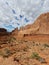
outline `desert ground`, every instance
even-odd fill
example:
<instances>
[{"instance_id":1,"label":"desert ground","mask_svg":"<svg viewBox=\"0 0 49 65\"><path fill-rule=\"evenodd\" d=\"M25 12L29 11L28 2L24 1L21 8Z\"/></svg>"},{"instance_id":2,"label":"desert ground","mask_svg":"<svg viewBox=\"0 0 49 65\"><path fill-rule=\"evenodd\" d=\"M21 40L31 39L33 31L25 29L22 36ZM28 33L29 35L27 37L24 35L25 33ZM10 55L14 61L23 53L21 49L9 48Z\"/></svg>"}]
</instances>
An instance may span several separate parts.
<instances>
[{"instance_id":1,"label":"desert ground","mask_svg":"<svg viewBox=\"0 0 49 65\"><path fill-rule=\"evenodd\" d=\"M3 36L1 37L0 35L0 65L49 65L49 35L34 35L30 36L26 36L21 39L20 38L18 39L14 37Z\"/></svg>"}]
</instances>

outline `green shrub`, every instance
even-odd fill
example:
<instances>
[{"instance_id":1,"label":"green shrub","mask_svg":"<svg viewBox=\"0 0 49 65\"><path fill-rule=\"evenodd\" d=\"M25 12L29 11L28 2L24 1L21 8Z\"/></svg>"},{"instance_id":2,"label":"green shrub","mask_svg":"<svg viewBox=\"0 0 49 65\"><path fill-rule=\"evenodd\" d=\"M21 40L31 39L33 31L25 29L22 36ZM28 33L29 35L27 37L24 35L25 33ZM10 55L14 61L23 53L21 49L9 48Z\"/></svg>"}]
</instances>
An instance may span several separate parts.
<instances>
[{"instance_id":1,"label":"green shrub","mask_svg":"<svg viewBox=\"0 0 49 65\"><path fill-rule=\"evenodd\" d=\"M33 52L31 56L31 58L38 59L40 58L39 54L35 52Z\"/></svg>"},{"instance_id":2,"label":"green shrub","mask_svg":"<svg viewBox=\"0 0 49 65\"><path fill-rule=\"evenodd\" d=\"M41 62L42 63L47 63L44 58L40 57L38 53L34 52L33 52L31 56L31 58L35 59Z\"/></svg>"}]
</instances>

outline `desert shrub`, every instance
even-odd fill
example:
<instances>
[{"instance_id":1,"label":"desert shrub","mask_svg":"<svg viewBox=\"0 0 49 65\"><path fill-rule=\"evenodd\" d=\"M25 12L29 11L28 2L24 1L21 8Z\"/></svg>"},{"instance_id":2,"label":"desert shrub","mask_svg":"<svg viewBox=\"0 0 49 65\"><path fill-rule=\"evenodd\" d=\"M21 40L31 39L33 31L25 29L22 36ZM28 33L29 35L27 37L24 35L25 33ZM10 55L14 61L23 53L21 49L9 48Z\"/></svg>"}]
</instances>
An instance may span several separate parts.
<instances>
[{"instance_id":1,"label":"desert shrub","mask_svg":"<svg viewBox=\"0 0 49 65\"><path fill-rule=\"evenodd\" d=\"M16 38L15 37L11 37L8 39L8 43L10 43L16 41Z\"/></svg>"},{"instance_id":2,"label":"desert shrub","mask_svg":"<svg viewBox=\"0 0 49 65\"><path fill-rule=\"evenodd\" d=\"M39 54L35 52L33 52L31 56L31 58L35 59L41 62L42 63L46 63L45 59L39 56Z\"/></svg>"},{"instance_id":3,"label":"desert shrub","mask_svg":"<svg viewBox=\"0 0 49 65\"><path fill-rule=\"evenodd\" d=\"M11 55L11 51L7 48L3 49L5 50L0 51L0 55L4 57L9 57Z\"/></svg>"},{"instance_id":4,"label":"desert shrub","mask_svg":"<svg viewBox=\"0 0 49 65\"><path fill-rule=\"evenodd\" d=\"M44 44L44 47L49 47L49 45L48 44Z\"/></svg>"},{"instance_id":5,"label":"desert shrub","mask_svg":"<svg viewBox=\"0 0 49 65\"><path fill-rule=\"evenodd\" d=\"M41 57L37 54L39 53L33 52L31 56L31 58L38 59Z\"/></svg>"}]
</instances>

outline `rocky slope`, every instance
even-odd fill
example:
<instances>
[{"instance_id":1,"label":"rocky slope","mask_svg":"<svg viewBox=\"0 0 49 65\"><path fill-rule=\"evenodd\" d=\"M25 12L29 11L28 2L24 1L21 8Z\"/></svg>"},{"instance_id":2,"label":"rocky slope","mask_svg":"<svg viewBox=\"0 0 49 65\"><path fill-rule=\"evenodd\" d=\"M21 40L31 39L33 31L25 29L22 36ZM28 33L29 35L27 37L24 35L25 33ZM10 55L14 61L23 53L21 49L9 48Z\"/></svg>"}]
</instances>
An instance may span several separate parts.
<instances>
[{"instance_id":1,"label":"rocky slope","mask_svg":"<svg viewBox=\"0 0 49 65\"><path fill-rule=\"evenodd\" d=\"M22 35L26 34L30 35L28 34L49 34L49 13L44 13L46 14L41 14L34 23L26 26L20 29L19 34L17 35Z\"/></svg>"}]
</instances>

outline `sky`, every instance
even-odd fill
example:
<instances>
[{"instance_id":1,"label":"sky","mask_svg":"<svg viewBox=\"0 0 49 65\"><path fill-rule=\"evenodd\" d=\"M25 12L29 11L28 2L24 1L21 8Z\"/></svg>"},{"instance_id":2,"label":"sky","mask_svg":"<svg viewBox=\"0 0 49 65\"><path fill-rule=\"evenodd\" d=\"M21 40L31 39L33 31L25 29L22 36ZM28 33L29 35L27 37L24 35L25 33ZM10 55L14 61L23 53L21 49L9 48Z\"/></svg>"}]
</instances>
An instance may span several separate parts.
<instances>
[{"instance_id":1,"label":"sky","mask_svg":"<svg viewBox=\"0 0 49 65\"><path fill-rule=\"evenodd\" d=\"M40 16L40 14L47 12L49 12L49 0L0 0L0 28L3 28L7 29L8 32L10 32L16 28L18 27L19 30L20 28L20 27L30 24L34 23L34 21L38 18L36 17Z\"/></svg>"}]
</instances>

